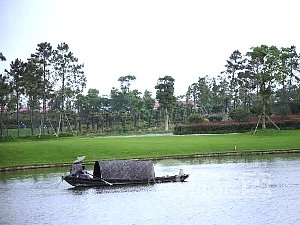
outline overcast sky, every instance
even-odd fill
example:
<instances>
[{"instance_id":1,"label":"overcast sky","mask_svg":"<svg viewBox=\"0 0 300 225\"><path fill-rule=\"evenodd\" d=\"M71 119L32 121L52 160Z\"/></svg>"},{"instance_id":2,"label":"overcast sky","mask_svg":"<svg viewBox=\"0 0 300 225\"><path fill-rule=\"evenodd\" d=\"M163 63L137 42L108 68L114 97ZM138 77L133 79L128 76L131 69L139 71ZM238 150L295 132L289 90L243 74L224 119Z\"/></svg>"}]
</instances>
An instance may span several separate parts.
<instances>
[{"instance_id":1,"label":"overcast sky","mask_svg":"<svg viewBox=\"0 0 300 225\"><path fill-rule=\"evenodd\" d=\"M34 52L38 44L42 42L50 42L55 49L59 43L66 42L80 62L86 64L84 69L87 80L87 88L97 88L102 96L109 94L112 87L119 87L118 77L132 75L136 76L136 80L131 87L137 89L143 93L146 88L155 94L155 86L159 78L170 74L175 80L175 95L181 95L185 94L189 85L198 81L198 77L206 76L215 77L225 68L226 61L234 50L238 50L244 54L252 47L263 44L284 47L296 46L298 53L300 48L300 0L294 0L159 0L68 0L0 0L0 51L7 57L7 62L0 62L0 73L9 68L10 62L17 58L25 60Z\"/></svg>"}]
</instances>

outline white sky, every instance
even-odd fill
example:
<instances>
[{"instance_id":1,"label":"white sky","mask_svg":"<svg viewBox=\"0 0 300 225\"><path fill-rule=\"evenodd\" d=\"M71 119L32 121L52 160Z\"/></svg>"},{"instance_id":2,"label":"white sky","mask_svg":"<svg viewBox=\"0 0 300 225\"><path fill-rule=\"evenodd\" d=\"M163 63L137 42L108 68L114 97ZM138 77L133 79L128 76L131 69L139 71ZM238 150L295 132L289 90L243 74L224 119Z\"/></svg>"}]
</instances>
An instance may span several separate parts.
<instances>
[{"instance_id":1,"label":"white sky","mask_svg":"<svg viewBox=\"0 0 300 225\"><path fill-rule=\"evenodd\" d=\"M112 87L120 88L118 80L119 76L134 75L137 79L131 86L143 93L146 88L155 95L155 86L159 78L170 74L175 80L175 95L181 95L185 94L189 85L198 81L198 77L206 76L215 77L225 69L226 61L233 51L237 49L244 54L252 47L263 44L284 47L295 45L299 53L300 45L300 0L168 0L68 0L0 0L0 51L7 57L7 62L0 62L0 73L9 68L10 62L17 58L25 60L34 52L38 44L42 42L50 42L55 49L59 43L66 42L80 62L86 64L84 69L87 80L87 88L95 88L99 90L101 95L108 95Z\"/></svg>"}]
</instances>

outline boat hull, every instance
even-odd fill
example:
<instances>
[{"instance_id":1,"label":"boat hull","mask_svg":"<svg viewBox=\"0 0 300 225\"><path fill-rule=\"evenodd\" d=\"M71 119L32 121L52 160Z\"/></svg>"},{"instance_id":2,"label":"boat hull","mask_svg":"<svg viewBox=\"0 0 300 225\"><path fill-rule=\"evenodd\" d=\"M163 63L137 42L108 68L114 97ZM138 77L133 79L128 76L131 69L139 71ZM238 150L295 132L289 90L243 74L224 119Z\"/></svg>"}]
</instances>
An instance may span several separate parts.
<instances>
[{"instance_id":1,"label":"boat hull","mask_svg":"<svg viewBox=\"0 0 300 225\"><path fill-rule=\"evenodd\" d=\"M140 180L118 179L105 179L105 180L97 178L83 178L74 176L66 175L68 176L63 176L62 179L71 185L75 187L99 187L120 186L130 185L149 184L163 183L178 182L184 182L189 176L189 174L185 174L183 175L178 175L168 176L156 177L144 180Z\"/></svg>"}]
</instances>

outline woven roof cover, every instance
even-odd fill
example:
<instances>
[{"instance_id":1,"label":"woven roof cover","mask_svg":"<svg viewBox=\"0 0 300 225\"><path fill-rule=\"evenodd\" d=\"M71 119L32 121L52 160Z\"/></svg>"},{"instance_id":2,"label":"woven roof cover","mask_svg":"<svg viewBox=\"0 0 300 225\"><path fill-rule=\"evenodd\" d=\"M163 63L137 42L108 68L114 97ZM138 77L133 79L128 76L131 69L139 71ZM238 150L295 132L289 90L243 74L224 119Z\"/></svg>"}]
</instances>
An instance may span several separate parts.
<instances>
[{"instance_id":1,"label":"woven roof cover","mask_svg":"<svg viewBox=\"0 0 300 225\"><path fill-rule=\"evenodd\" d=\"M105 179L127 179L134 180L149 179L154 177L155 176L153 163L152 161L145 161L125 160L114 160L110 161L101 161L100 164L100 169L102 174L102 178Z\"/></svg>"}]
</instances>

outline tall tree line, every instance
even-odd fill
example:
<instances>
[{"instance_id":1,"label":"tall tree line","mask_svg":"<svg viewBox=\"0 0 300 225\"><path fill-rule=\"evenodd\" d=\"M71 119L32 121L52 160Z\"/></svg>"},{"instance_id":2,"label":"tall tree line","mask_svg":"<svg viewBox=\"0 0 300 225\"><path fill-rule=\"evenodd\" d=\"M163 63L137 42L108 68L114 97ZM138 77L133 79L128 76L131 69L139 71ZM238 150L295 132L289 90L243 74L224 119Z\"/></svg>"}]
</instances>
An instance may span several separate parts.
<instances>
[{"instance_id":1,"label":"tall tree line","mask_svg":"<svg viewBox=\"0 0 300 225\"><path fill-rule=\"evenodd\" d=\"M218 116L224 119L232 112L240 110L248 112L255 116L262 115L263 127L265 127L265 116L271 114L285 114L300 113L299 62L299 56L295 46L279 48L275 46L263 45L251 48L244 54L236 50L230 55L218 77L201 76L187 88L185 96L174 96L174 89L175 79L169 75L157 78L155 98L148 89L142 94L138 89L131 90L131 85L137 78L133 75L122 76L117 80L121 83L119 87L113 87L108 95L100 96L98 89L90 89L85 96L82 92L86 86L86 78L83 70L84 66L73 54L66 43L60 43L55 50L50 43L45 42L37 45L36 52L25 62L19 59L15 60L0 78L1 92L0 90L1 122L13 113L19 130L20 111L26 104L27 114L22 116L22 120L26 120L33 136L34 128L38 123L41 135L50 119L57 133L72 129L79 133L119 132L120 133L146 131L160 128L166 131L170 130L170 125L185 123L190 115L199 114L205 117ZM5 56L1 53L1 60L5 60ZM1 125L1 136L3 127Z\"/></svg>"},{"instance_id":2,"label":"tall tree line","mask_svg":"<svg viewBox=\"0 0 300 225\"><path fill-rule=\"evenodd\" d=\"M44 133L45 125L45 118L54 111L58 112L59 117L58 122L58 126L56 126L56 132L62 131L64 126L64 116L66 115L65 108L67 104L66 100L70 98L75 100L75 95L82 92L86 85L86 78L82 69L84 65L77 62L78 60L69 49L69 46L65 43L59 44L56 49L52 49L51 43L44 42L37 45L36 52L29 57L25 62L20 59L13 60L10 65L10 69L6 69L4 75L1 74L1 101L1 135L4 128L3 115L16 114L16 124L19 137L20 123L20 108L26 108L26 112L29 116L30 124L32 136L35 125L34 120L39 122L40 135ZM1 52L1 61L6 59Z\"/></svg>"},{"instance_id":3,"label":"tall tree line","mask_svg":"<svg viewBox=\"0 0 300 225\"><path fill-rule=\"evenodd\" d=\"M254 115L262 115L263 125L265 129L265 116L269 114L284 114L299 113L299 80L299 56L295 46L278 48L275 46L262 45L252 48L244 55L237 50L233 51L225 65L225 70L221 72L218 78L200 77L197 83L190 85L186 96L188 101L194 104L193 112L211 114L225 114L235 110L241 110L248 111ZM206 106L205 112L201 109Z\"/></svg>"}]
</instances>

